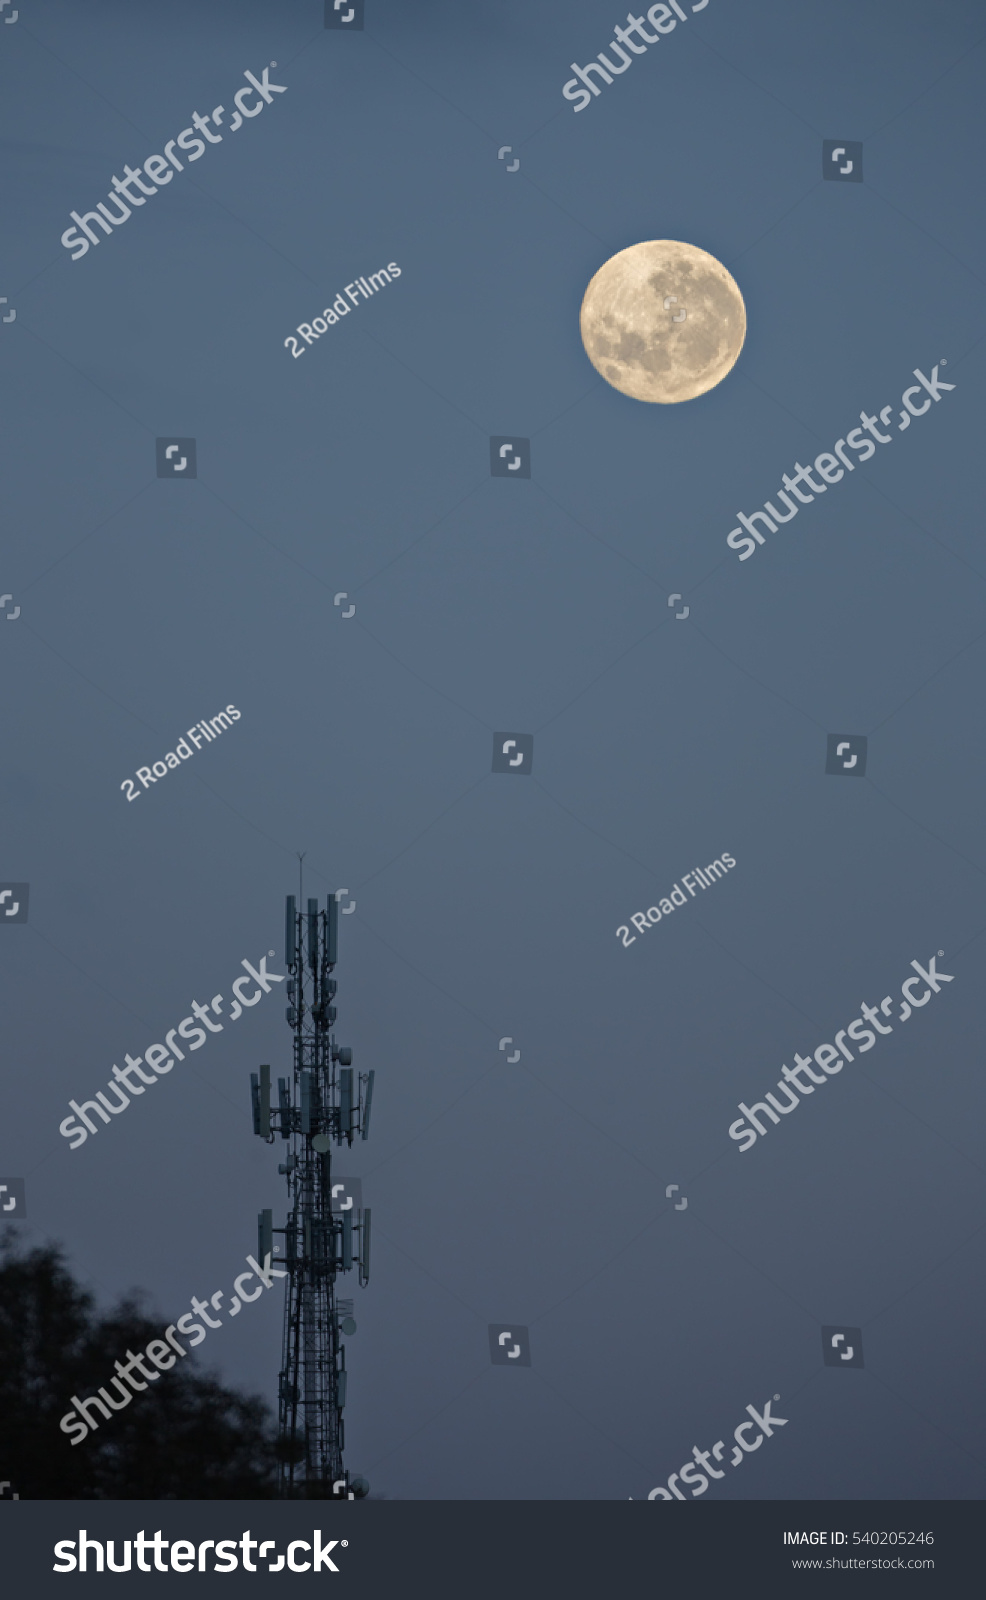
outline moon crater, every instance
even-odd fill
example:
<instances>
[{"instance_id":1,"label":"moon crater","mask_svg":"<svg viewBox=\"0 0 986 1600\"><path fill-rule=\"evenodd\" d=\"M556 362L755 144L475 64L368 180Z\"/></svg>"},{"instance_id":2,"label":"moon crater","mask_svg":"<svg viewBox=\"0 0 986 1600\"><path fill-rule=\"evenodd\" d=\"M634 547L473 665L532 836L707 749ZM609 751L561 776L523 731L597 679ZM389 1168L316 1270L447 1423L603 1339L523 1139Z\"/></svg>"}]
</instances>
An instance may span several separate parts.
<instances>
[{"instance_id":1,"label":"moon crater","mask_svg":"<svg viewBox=\"0 0 986 1600\"><path fill-rule=\"evenodd\" d=\"M618 391L638 400L669 404L696 398L723 380L737 360L746 336L746 313L742 295L730 273L717 259L697 247L678 241L647 241L628 247L605 262L589 283L580 312L581 335L588 358L601 376Z\"/></svg>"}]
</instances>

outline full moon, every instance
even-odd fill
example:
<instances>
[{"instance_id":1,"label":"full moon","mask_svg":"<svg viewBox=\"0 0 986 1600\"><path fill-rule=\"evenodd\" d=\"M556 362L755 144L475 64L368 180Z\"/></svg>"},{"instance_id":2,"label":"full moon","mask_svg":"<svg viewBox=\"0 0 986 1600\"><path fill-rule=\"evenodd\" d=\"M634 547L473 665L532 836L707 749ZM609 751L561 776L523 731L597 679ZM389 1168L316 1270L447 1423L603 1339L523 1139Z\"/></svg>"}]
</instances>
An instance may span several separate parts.
<instances>
[{"instance_id":1,"label":"full moon","mask_svg":"<svg viewBox=\"0 0 986 1600\"><path fill-rule=\"evenodd\" d=\"M641 401L670 404L693 399L709 391L729 374L740 354L746 334L746 309L735 279L717 259L696 246L673 240L656 240L631 245L606 261L589 283L580 312L581 335L588 358L601 376L620 392Z\"/></svg>"}]
</instances>

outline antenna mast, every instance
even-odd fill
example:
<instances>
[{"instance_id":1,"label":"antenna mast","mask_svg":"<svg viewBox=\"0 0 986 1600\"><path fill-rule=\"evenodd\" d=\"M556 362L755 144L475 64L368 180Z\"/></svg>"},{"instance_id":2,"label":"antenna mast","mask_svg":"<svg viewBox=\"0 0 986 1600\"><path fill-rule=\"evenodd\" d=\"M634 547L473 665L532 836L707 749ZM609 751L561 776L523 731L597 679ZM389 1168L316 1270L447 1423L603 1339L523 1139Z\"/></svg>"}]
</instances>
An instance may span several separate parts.
<instances>
[{"instance_id":1,"label":"antenna mast","mask_svg":"<svg viewBox=\"0 0 986 1600\"><path fill-rule=\"evenodd\" d=\"M338 903L331 894L323 912L314 898L301 913L293 895L286 902L287 1021L293 1032L293 1076L278 1079L278 1106L271 1107L270 1066L251 1076L254 1133L272 1144L277 1132L290 1147L277 1172L286 1176L290 1203L284 1228L274 1229L272 1209L259 1213L259 1259L266 1271L275 1257L288 1275L279 1393L279 1493L282 1498L362 1498L370 1490L365 1478L350 1478L343 1464L347 1372L341 1335L356 1332L351 1302L335 1300L336 1274L357 1269L361 1287L369 1280L370 1209L359 1209L332 1178L331 1149L367 1137L375 1073L354 1074L351 1048L337 1046L334 1035L336 982L331 975L337 959Z\"/></svg>"}]
</instances>

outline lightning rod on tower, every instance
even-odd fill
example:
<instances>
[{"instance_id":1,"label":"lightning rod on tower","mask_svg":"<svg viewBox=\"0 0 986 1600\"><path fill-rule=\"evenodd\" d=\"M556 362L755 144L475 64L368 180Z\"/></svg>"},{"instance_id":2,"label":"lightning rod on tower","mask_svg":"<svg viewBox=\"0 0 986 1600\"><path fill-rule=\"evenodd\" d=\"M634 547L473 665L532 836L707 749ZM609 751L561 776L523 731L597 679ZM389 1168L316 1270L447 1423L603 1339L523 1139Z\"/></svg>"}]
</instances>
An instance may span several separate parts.
<instances>
[{"instance_id":1,"label":"lightning rod on tower","mask_svg":"<svg viewBox=\"0 0 986 1600\"><path fill-rule=\"evenodd\" d=\"M277 1133L290 1147L277 1171L286 1177L289 1197L285 1226L274 1229L271 1209L259 1213L259 1260L266 1271L275 1257L288 1279L279 1388L278 1491L282 1498L363 1498L370 1490L365 1478L350 1478L343 1461L347 1372L341 1335L356 1332L351 1301L336 1300L336 1275L356 1269L361 1287L369 1281L371 1211L335 1199L344 1186L332 1181L332 1145L351 1147L356 1136L367 1139L375 1073L354 1073L352 1049L337 1046L334 1033L336 983L331 975L337 959L338 903L330 894L323 912L314 898L301 913L292 895L286 901L287 1021L293 1032L293 1074L278 1080L278 1104L272 1106L269 1064L250 1076L254 1134L273 1144Z\"/></svg>"}]
</instances>

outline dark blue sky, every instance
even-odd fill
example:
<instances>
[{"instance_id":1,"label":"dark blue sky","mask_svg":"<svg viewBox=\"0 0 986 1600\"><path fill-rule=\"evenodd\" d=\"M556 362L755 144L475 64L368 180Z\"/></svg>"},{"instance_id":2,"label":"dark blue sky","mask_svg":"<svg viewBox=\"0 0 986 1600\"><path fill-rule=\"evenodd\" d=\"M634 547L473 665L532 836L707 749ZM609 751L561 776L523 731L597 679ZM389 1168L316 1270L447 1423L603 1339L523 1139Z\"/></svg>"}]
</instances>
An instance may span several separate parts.
<instances>
[{"instance_id":1,"label":"dark blue sky","mask_svg":"<svg viewBox=\"0 0 986 1600\"><path fill-rule=\"evenodd\" d=\"M29 923L1 928L5 1062L0 1174L27 1177L27 1240L58 1238L101 1299L141 1284L165 1322L232 1280L256 1242L256 1212L285 1206L278 1151L251 1137L249 1071L291 1061L282 1000L270 996L75 1152L57 1133L70 1098L81 1099L271 948L282 958L283 907L304 850L305 895L347 887L357 910L340 920L339 1036L377 1076L371 1139L342 1160L374 1210L374 1267L348 1348L347 1465L396 1498L639 1498L777 1393L788 1426L709 1491L709 1498L975 1498L986 1492L981 1367L983 808L982 673L986 643L986 560L981 551L983 15L973 2L712 0L577 114L560 93L571 67L606 49L624 13L597 0L367 0L363 32L324 29L322 0L177 0L167 6L27 0L0 33L5 212L0 289L17 319L3 326L5 530L0 582L21 615L0 625L3 680L0 880L30 882ZM729 266L747 303L748 342L729 379L677 408L636 403L600 382L581 349L577 313L588 279L618 249L654 237L698 244ZM737 1108L938 952L955 982L742 1156L726 1134ZM954 391L743 564L725 545L727 532L806 462L942 361ZM61 233L167 141L271 64L286 90L75 262ZM276 1289L204 1347L224 1376L275 1398L282 1310ZM394 261L402 275L293 360L283 342L354 280ZM624 947L614 931L724 850L737 860L727 879ZM242 720L128 805L120 784L230 702ZM868 735L865 778L825 776L828 733ZM822 181L822 140L863 141L864 183ZM491 1365L487 1324L529 1326L531 1368ZM530 480L490 477L489 436L531 439ZM534 734L532 776L492 774L493 734ZM823 1366L822 1326L863 1329L864 1370ZM196 439L195 481L156 477L156 438Z\"/></svg>"}]
</instances>

